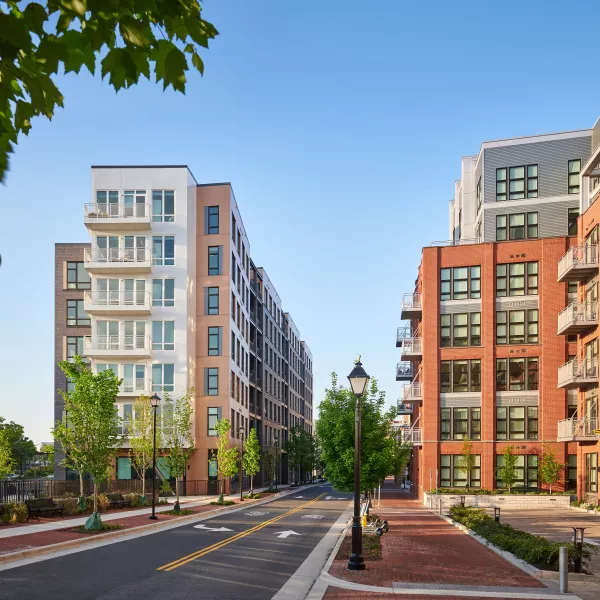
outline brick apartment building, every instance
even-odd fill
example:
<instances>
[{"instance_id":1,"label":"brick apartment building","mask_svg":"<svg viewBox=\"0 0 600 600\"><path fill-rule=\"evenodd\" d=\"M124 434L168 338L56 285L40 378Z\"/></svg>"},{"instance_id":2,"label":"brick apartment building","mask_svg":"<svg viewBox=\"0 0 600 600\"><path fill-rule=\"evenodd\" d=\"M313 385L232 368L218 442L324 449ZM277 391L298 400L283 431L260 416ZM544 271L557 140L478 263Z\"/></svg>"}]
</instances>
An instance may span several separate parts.
<instances>
[{"instance_id":1,"label":"brick apartment building","mask_svg":"<svg viewBox=\"0 0 600 600\"><path fill-rule=\"evenodd\" d=\"M583 414L582 410L592 392L578 392L578 383L564 383L571 359L589 356L590 387L598 388L597 345L586 346L597 333L597 292L591 292L591 304L563 309L578 297L576 276L558 278L558 263L576 242L580 198L580 175L586 172L592 150L592 129L483 143L477 156L463 158L461 180L456 183L454 200L450 204L450 241L424 248L414 291L403 297L401 317L409 322L396 333L402 361L397 368L397 380L405 382L401 400L414 406L410 427L404 428L404 437L414 444L411 468L415 490L420 496L431 487L466 487L468 475L458 467L465 435L472 440L476 463L469 476L471 486L490 489L504 487L497 474L505 447L511 444L518 455L518 488L543 488L539 475L539 458L546 445L568 466L560 489L577 489L579 496L598 491L592 467L586 468L585 454L593 455L598 443L597 434L583 441L576 435L566 435L564 421ZM582 337L581 313L594 321ZM581 245L583 225L595 217L584 215L579 221ZM595 272L585 271L585 277L598 277L597 254ZM578 298L586 299L581 285ZM593 420L598 414L587 412Z\"/></svg>"},{"instance_id":2,"label":"brick apartment building","mask_svg":"<svg viewBox=\"0 0 600 600\"><path fill-rule=\"evenodd\" d=\"M92 238L89 244L57 244L55 263L55 362L83 354L94 372L111 368L123 381L116 405L125 433L132 419L133 402L139 394L177 395L194 387L194 453L185 475L191 493L216 492L216 463L211 453L216 447L216 420L226 417L232 420L232 444L238 444L254 427L263 448L272 448L281 456L279 480L285 482L290 478L284 448L290 428L297 424L313 433L312 355L263 268L254 266L242 218L230 183L199 185L186 166L165 167L92 167L92 200L84 209L84 222ZM135 477L126 446L116 461L115 476L123 480ZM55 371L55 389L65 389L69 385L58 366ZM63 418L63 399L55 393L55 419ZM62 479L74 476L56 465L56 477ZM259 484L264 473L254 479Z\"/></svg>"}]
</instances>

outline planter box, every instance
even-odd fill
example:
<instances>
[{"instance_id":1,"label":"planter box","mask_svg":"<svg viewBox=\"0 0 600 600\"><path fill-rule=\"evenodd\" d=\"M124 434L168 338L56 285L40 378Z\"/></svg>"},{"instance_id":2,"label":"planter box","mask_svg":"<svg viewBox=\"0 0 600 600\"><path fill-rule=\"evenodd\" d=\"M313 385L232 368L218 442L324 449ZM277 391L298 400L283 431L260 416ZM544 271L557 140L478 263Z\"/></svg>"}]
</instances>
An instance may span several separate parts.
<instances>
[{"instance_id":1,"label":"planter box","mask_svg":"<svg viewBox=\"0 0 600 600\"><path fill-rule=\"evenodd\" d=\"M509 509L519 509L528 510L532 509L569 508L571 498L567 495L536 495L524 494L496 495L492 494L488 495L482 495L464 494L466 507L490 508L498 507ZM447 509L454 505L459 504L461 495L449 494L440 494L438 495L425 493L423 502L426 507L433 509L438 509L438 503L441 499L442 509Z\"/></svg>"}]
</instances>

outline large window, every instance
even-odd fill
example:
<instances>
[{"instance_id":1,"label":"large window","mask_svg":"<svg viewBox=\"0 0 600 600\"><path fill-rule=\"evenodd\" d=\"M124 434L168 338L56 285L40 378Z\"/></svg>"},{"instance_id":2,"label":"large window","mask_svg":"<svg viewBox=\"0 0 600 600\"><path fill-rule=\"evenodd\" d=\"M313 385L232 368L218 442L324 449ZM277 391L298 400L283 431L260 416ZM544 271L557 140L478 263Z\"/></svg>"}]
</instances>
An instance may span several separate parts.
<instances>
[{"instance_id":1,"label":"large window","mask_svg":"<svg viewBox=\"0 0 600 600\"><path fill-rule=\"evenodd\" d=\"M89 275L85 268L85 262L67 262L67 289L74 289L87 290L91 289L91 283Z\"/></svg>"},{"instance_id":2,"label":"large window","mask_svg":"<svg viewBox=\"0 0 600 600\"><path fill-rule=\"evenodd\" d=\"M222 327L208 327L208 356L221 356L221 347Z\"/></svg>"},{"instance_id":3,"label":"large window","mask_svg":"<svg viewBox=\"0 0 600 600\"><path fill-rule=\"evenodd\" d=\"M216 426L217 422L221 419L221 407L207 407L208 421L208 436L214 437L218 436L218 431L217 433Z\"/></svg>"},{"instance_id":4,"label":"large window","mask_svg":"<svg viewBox=\"0 0 600 600\"><path fill-rule=\"evenodd\" d=\"M174 240L174 236L153 236L152 255L152 265L158 265L171 266L175 264L175 260L174 256L175 252Z\"/></svg>"},{"instance_id":5,"label":"large window","mask_svg":"<svg viewBox=\"0 0 600 600\"><path fill-rule=\"evenodd\" d=\"M91 321L89 315L84 310L84 300L79 300L69 299L67 302L67 326L91 326Z\"/></svg>"},{"instance_id":6,"label":"large window","mask_svg":"<svg viewBox=\"0 0 600 600\"><path fill-rule=\"evenodd\" d=\"M528 198L534 198L538 196L538 165L528 165L526 166L518 166L506 168L498 168L496 171L496 201L514 200ZM507 176L508 178L508 195L507 192Z\"/></svg>"},{"instance_id":7,"label":"large window","mask_svg":"<svg viewBox=\"0 0 600 600\"><path fill-rule=\"evenodd\" d=\"M578 194L580 190L580 180L581 162L580 158L575 160L568 160L568 194Z\"/></svg>"},{"instance_id":8,"label":"large window","mask_svg":"<svg viewBox=\"0 0 600 600\"><path fill-rule=\"evenodd\" d=\"M441 361L440 366L440 391L443 393L456 392L481 392L481 360L477 359L469 360Z\"/></svg>"},{"instance_id":9,"label":"large window","mask_svg":"<svg viewBox=\"0 0 600 600\"><path fill-rule=\"evenodd\" d=\"M467 470L463 466L463 457L460 455L440 455L440 487L447 487L473 487L477 488L481 486L481 455L474 455L474 464L470 474L470 478L467 477Z\"/></svg>"},{"instance_id":10,"label":"large window","mask_svg":"<svg viewBox=\"0 0 600 600\"><path fill-rule=\"evenodd\" d=\"M155 306L174 307L174 279L168 278L170 279L153 279L152 290L152 305Z\"/></svg>"},{"instance_id":11,"label":"large window","mask_svg":"<svg viewBox=\"0 0 600 600\"><path fill-rule=\"evenodd\" d=\"M467 436L473 440L479 440L481 437L481 410L479 407L473 408L458 408L440 408L440 414L441 430L440 435L442 440L462 440Z\"/></svg>"},{"instance_id":12,"label":"large window","mask_svg":"<svg viewBox=\"0 0 600 600\"><path fill-rule=\"evenodd\" d=\"M152 222L172 222L175 220L174 201L174 190L152 190Z\"/></svg>"},{"instance_id":13,"label":"large window","mask_svg":"<svg viewBox=\"0 0 600 600\"><path fill-rule=\"evenodd\" d=\"M497 311L496 316L496 344L512 344L539 343L539 311L536 309L529 310L507 311Z\"/></svg>"},{"instance_id":14,"label":"large window","mask_svg":"<svg viewBox=\"0 0 600 600\"><path fill-rule=\"evenodd\" d=\"M219 315L219 287L205 287L205 314L210 315Z\"/></svg>"},{"instance_id":15,"label":"large window","mask_svg":"<svg viewBox=\"0 0 600 600\"><path fill-rule=\"evenodd\" d=\"M497 215L496 220L496 237L497 241L532 239L538 239L538 212L532 212L530 213L522 213L506 215Z\"/></svg>"},{"instance_id":16,"label":"large window","mask_svg":"<svg viewBox=\"0 0 600 600\"><path fill-rule=\"evenodd\" d=\"M218 396L218 368L205 368L204 370L205 396Z\"/></svg>"},{"instance_id":17,"label":"large window","mask_svg":"<svg viewBox=\"0 0 600 600\"><path fill-rule=\"evenodd\" d=\"M454 300L481 297L481 270L480 266L465 267L443 268L440 272L440 300Z\"/></svg>"},{"instance_id":18,"label":"large window","mask_svg":"<svg viewBox=\"0 0 600 600\"><path fill-rule=\"evenodd\" d=\"M496 268L496 297L534 295L538 294L538 262L498 264Z\"/></svg>"},{"instance_id":19,"label":"large window","mask_svg":"<svg viewBox=\"0 0 600 600\"><path fill-rule=\"evenodd\" d=\"M455 314L444 314L440 315L440 342L442 347L453 346L479 346L481 343L481 313L457 313Z\"/></svg>"},{"instance_id":20,"label":"large window","mask_svg":"<svg viewBox=\"0 0 600 600\"><path fill-rule=\"evenodd\" d=\"M165 351L174 350L174 329L175 321L152 321L152 350Z\"/></svg>"},{"instance_id":21,"label":"large window","mask_svg":"<svg viewBox=\"0 0 600 600\"><path fill-rule=\"evenodd\" d=\"M587 453L585 456L585 492L598 492L598 453Z\"/></svg>"},{"instance_id":22,"label":"large window","mask_svg":"<svg viewBox=\"0 0 600 600\"><path fill-rule=\"evenodd\" d=\"M577 235L577 222L579 215L579 207L573 208L568 208L568 230L567 234L570 236Z\"/></svg>"},{"instance_id":23,"label":"large window","mask_svg":"<svg viewBox=\"0 0 600 600\"><path fill-rule=\"evenodd\" d=\"M152 391L168 391L170 392L174 391L174 364L152 364Z\"/></svg>"},{"instance_id":24,"label":"large window","mask_svg":"<svg viewBox=\"0 0 600 600\"><path fill-rule=\"evenodd\" d=\"M538 488L538 455L520 455L516 457L516 473L517 477L513 487L516 488ZM506 486L502 478L502 470L504 466L504 459L503 455L496 455L496 488L505 488Z\"/></svg>"},{"instance_id":25,"label":"large window","mask_svg":"<svg viewBox=\"0 0 600 600\"><path fill-rule=\"evenodd\" d=\"M209 246L208 249L208 275L218 275L222 274L222 246Z\"/></svg>"},{"instance_id":26,"label":"large window","mask_svg":"<svg viewBox=\"0 0 600 600\"><path fill-rule=\"evenodd\" d=\"M205 210L205 234L219 234L219 206L208 206Z\"/></svg>"},{"instance_id":27,"label":"large window","mask_svg":"<svg viewBox=\"0 0 600 600\"><path fill-rule=\"evenodd\" d=\"M68 361L72 362L75 356L83 357L83 344L84 336L68 336L66 343L66 351L67 349L66 357Z\"/></svg>"},{"instance_id":28,"label":"large window","mask_svg":"<svg viewBox=\"0 0 600 600\"><path fill-rule=\"evenodd\" d=\"M497 378L496 391L515 391L538 390L539 381L538 358L523 358L497 359L496 364L496 376Z\"/></svg>"},{"instance_id":29,"label":"large window","mask_svg":"<svg viewBox=\"0 0 600 600\"><path fill-rule=\"evenodd\" d=\"M538 437L538 406L514 406L502 407L498 406L496 409L496 440L536 440Z\"/></svg>"},{"instance_id":30,"label":"large window","mask_svg":"<svg viewBox=\"0 0 600 600\"><path fill-rule=\"evenodd\" d=\"M568 456L567 469L568 467L567 478L567 490L577 490L577 454L569 454Z\"/></svg>"}]
</instances>

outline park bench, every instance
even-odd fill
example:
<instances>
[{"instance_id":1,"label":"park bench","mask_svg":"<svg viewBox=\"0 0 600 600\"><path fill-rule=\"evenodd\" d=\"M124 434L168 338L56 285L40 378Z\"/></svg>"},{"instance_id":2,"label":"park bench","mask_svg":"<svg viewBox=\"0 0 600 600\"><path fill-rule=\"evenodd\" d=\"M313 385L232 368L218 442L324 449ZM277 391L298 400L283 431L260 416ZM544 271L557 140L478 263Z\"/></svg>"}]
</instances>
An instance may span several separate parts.
<instances>
[{"instance_id":1,"label":"park bench","mask_svg":"<svg viewBox=\"0 0 600 600\"><path fill-rule=\"evenodd\" d=\"M122 494L118 493L114 494L107 494L107 499L108 497L109 503L107 509L113 508L117 509L118 508L122 508L127 507L131 508L133 502L124 498Z\"/></svg>"},{"instance_id":2,"label":"park bench","mask_svg":"<svg viewBox=\"0 0 600 600\"><path fill-rule=\"evenodd\" d=\"M43 498L39 499L32 499L24 500L28 511L27 521L34 516L39 520L40 516L54 516L59 513L62 518L63 516L64 507L55 503L51 498Z\"/></svg>"}]
</instances>

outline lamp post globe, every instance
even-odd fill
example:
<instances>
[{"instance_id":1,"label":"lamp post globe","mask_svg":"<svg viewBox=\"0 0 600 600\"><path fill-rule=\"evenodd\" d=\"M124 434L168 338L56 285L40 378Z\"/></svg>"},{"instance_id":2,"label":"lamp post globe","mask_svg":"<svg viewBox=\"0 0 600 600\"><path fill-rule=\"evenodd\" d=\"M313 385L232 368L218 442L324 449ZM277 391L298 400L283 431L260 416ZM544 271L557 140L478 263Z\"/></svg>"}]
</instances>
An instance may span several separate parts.
<instances>
[{"instance_id":1,"label":"lamp post globe","mask_svg":"<svg viewBox=\"0 0 600 600\"><path fill-rule=\"evenodd\" d=\"M155 511L156 501L155 493L156 491L156 425L157 409L162 399L155 393L150 398L150 403L153 410L153 446L152 481L152 513L149 519L153 520L157 519Z\"/></svg>"}]
</instances>

